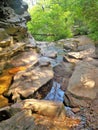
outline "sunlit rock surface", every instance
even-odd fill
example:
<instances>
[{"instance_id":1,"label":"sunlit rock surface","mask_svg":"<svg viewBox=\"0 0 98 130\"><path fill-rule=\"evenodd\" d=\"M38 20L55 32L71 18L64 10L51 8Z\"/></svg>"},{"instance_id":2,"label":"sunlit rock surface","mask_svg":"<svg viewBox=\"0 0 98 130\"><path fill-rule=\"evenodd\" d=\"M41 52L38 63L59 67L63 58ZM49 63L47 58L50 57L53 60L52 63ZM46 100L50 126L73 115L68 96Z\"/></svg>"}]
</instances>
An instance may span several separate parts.
<instances>
[{"instance_id":1,"label":"sunlit rock surface","mask_svg":"<svg viewBox=\"0 0 98 130\"><path fill-rule=\"evenodd\" d=\"M19 53L15 56L11 58L9 64L11 64L13 66L22 66L20 65L28 66L32 66L38 63L39 59L39 55L36 53L31 49L31 50L20 52L22 53Z\"/></svg>"},{"instance_id":2,"label":"sunlit rock surface","mask_svg":"<svg viewBox=\"0 0 98 130\"><path fill-rule=\"evenodd\" d=\"M17 73L14 77L14 81L12 85L10 86L8 94L12 94L13 96L13 100L16 100L21 99L21 96L25 98L30 97L28 96L33 97L35 91L36 91L41 88L41 87L45 85L47 86L47 83L53 79L53 72L51 67L50 66L48 67L44 67L40 68L38 67L34 69L30 68L29 67L27 71L23 71L19 73Z\"/></svg>"},{"instance_id":3,"label":"sunlit rock surface","mask_svg":"<svg viewBox=\"0 0 98 130\"><path fill-rule=\"evenodd\" d=\"M68 87L68 91L71 92L71 93L77 95L75 96L90 98L88 99L93 99L97 96L98 90L98 80L97 82L98 76L98 68L97 68L92 65L91 66L88 62L82 63L84 62L80 62L80 64L76 66L75 71L73 73L71 78L70 79Z\"/></svg>"},{"instance_id":4,"label":"sunlit rock surface","mask_svg":"<svg viewBox=\"0 0 98 130\"><path fill-rule=\"evenodd\" d=\"M25 67L21 67L23 66L15 68L9 69L4 71L2 75L0 75L0 98L1 104L0 102L0 107L4 107L4 106L8 105L8 99L3 96L6 92L7 93L8 90L11 84L13 76L19 71L24 70L27 68Z\"/></svg>"}]
</instances>

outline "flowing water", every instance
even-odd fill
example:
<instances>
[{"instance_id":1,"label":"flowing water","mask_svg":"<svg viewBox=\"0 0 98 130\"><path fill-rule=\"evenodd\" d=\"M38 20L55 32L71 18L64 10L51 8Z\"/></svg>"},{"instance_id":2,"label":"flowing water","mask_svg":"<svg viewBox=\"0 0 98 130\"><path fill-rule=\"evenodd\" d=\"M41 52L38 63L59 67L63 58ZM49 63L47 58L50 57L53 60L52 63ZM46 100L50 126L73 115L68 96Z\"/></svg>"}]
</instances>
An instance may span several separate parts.
<instances>
[{"instance_id":1,"label":"flowing water","mask_svg":"<svg viewBox=\"0 0 98 130\"><path fill-rule=\"evenodd\" d=\"M45 98L46 100L50 100L54 101L63 102L64 90L63 92L60 88L60 84L54 81L53 84L53 85L51 90Z\"/></svg>"}]
</instances>

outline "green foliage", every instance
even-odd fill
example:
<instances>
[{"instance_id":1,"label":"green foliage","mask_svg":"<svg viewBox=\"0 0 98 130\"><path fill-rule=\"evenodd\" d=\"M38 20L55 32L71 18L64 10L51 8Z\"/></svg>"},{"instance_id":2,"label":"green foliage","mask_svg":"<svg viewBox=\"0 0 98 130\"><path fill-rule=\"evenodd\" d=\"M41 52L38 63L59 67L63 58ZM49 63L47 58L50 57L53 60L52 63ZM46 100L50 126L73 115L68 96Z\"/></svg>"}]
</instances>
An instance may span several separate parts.
<instances>
[{"instance_id":1,"label":"green foliage","mask_svg":"<svg viewBox=\"0 0 98 130\"><path fill-rule=\"evenodd\" d=\"M81 20L82 22L82 28L85 27L85 29L88 28L87 31L90 37L95 40L98 40L98 0L81 0L75 1L77 0L68 0L70 1L69 4L70 4L69 9L72 13L73 15L74 20ZM79 27L80 31L81 33L81 27Z\"/></svg>"},{"instance_id":2,"label":"green foliage","mask_svg":"<svg viewBox=\"0 0 98 130\"><path fill-rule=\"evenodd\" d=\"M38 4L36 5L31 9L30 10L31 20L27 25L29 30L36 40L48 41L52 41L57 40L68 37L71 37L74 32L75 32L73 28L78 25L78 27L76 31L79 32L76 34L86 34L88 33L90 37L94 39L94 40L98 40L98 1L96 0L57 0L39 0Z\"/></svg>"},{"instance_id":3,"label":"green foliage","mask_svg":"<svg viewBox=\"0 0 98 130\"><path fill-rule=\"evenodd\" d=\"M28 27L29 30L35 38L37 40L45 40L50 41L57 40L62 38L71 37L72 35L71 28L72 24L70 18L70 11L65 11L65 9L63 9L63 5L62 2L60 2L56 0L52 1L53 0L43 1L41 0L39 3L30 10L31 17L31 21L27 23Z\"/></svg>"}]
</instances>

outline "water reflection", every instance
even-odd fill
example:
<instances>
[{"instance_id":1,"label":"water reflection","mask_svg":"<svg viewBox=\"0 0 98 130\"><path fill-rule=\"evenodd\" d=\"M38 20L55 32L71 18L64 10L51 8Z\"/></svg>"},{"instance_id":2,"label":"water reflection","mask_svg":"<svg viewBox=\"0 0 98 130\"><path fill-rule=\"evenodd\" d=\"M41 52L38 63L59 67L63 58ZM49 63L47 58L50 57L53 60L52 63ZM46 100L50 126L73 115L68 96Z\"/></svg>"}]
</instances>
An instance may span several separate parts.
<instances>
[{"instance_id":1,"label":"water reflection","mask_svg":"<svg viewBox=\"0 0 98 130\"><path fill-rule=\"evenodd\" d=\"M60 84L54 81L53 84L53 86L51 90L45 98L45 100L50 100L54 101L61 102L63 103L64 97L63 99L64 95L64 91L60 89ZM70 107L66 106L65 107L67 116L73 118L77 118L77 116L72 112Z\"/></svg>"},{"instance_id":2,"label":"water reflection","mask_svg":"<svg viewBox=\"0 0 98 130\"><path fill-rule=\"evenodd\" d=\"M54 81L53 84L53 86L51 90L45 98L46 100L50 100L55 101L63 102L64 90L63 92L60 88L60 84Z\"/></svg>"}]
</instances>

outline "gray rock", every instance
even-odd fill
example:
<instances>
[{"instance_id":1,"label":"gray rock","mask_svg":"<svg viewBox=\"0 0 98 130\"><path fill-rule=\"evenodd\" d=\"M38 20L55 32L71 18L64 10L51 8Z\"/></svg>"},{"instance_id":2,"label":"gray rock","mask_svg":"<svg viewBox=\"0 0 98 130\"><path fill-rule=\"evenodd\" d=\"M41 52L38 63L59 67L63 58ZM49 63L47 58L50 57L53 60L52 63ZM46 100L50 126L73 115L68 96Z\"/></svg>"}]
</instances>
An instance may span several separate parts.
<instances>
[{"instance_id":1,"label":"gray rock","mask_svg":"<svg viewBox=\"0 0 98 130\"><path fill-rule=\"evenodd\" d=\"M1 46L0 51L0 62L1 62L4 61L3 64L0 63L0 68L2 68L1 71L5 66L7 62L9 62L10 57L13 57L14 53L16 55L17 52L22 51L23 51L24 47L25 47L27 42L26 39L28 38L28 34L26 24L27 20L31 19L30 18L30 16L27 11L28 6L23 2L24 1L18 0L18 3L17 0L12 1L14 0L6 1L4 0L0 2L0 18L1 16L0 21L0 48Z\"/></svg>"},{"instance_id":2,"label":"gray rock","mask_svg":"<svg viewBox=\"0 0 98 130\"><path fill-rule=\"evenodd\" d=\"M29 130L35 130L34 118L32 117L32 113L29 109L29 111L24 110L24 111L19 112L13 116L9 119L0 123L0 130L23 130L28 129L29 126Z\"/></svg>"},{"instance_id":3,"label":"gray rock","mask_svg":"<svg viewBox=\"0 0 98 130\"><path fill-rule=\"evenodd\" d=\"M2 41L4 39L8 38L8 35L5 30L6 29L0 28L0 41Z\"/></svg>"},{"instance_id":4,"label":"gray rock","mask_svg":"<svg viewBox=\"0 0 98 130\"><path fill-rule=\"evenodd\" d=\"M47 57L40 57L39 60L39 64L42 68L42 66L46 66L50 65L51 61L51 59Z\"/></svg>"},{"instance_id":5,"label":"gray rock","mask_svg":"<svg viewBox=\"0 0 98 130\"><path fill-rule=\"evenodd\" d=\"M87 62L83 63L85 62L80 62L76 67L74 72L73 73L71 78L70 79L68 87L68 91L75 95L80 97L92 99L96 98L98 91L98 80L97 82L98 76L98 68L92 65Z\"/></svg>"},{"instance_id":6,"label":"gray rock","mask_svg":"<svg viewBox=\"0 0 98 130\"><path fill-rule=\"evenodd\" d=\"M57 57L57 53L58 52L54 51L48 50L50 51L47 51L41 54L44 56L51 58L53 58L53 59Z\"/></svg>"},{"instance_id":7,"label":"gray rock","mask_svg":"<svg viewBox=\"0 0 98 130\"><path fill-rule=\"evenodd\" d=\"M69 81L68 87L66 92L65 95L65 101L67 105L68 103L68 101L71 106L87 106L88 103L94 101L92 100L96 99L98 92L98 69L97 67L93 65L88 62L79 62L75 68L75 70L72 75Z\"/></svg>"},{"instance_id":8,"label":"gray rock","mask_svg":"<svg viewBox=\"0 0 98 130\"><path fill-rule=\"evenodd\" d=\"M94 45L90 46L92 45L88 45L88 49L82 50L84 51L74 52L68 52L67 56L68 55L70 57L72 57L78 59L83 59L87 57L94 57L95 55L95 46Z\"/></svg>"}]
</instances>

